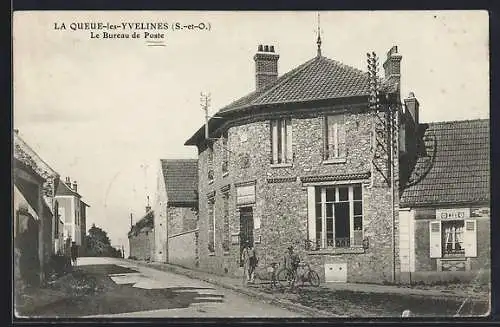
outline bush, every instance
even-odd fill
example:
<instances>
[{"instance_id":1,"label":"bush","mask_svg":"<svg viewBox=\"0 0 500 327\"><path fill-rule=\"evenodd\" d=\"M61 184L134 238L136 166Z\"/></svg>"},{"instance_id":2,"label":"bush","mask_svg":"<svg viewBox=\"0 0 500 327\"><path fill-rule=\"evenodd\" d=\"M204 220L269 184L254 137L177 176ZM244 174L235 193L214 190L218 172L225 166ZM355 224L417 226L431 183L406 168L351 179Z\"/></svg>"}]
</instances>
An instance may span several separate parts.
<instances>
[{"instance_id":1,"label":"bush","mask_svg":"<svg viewBox=\"0 0 500 327\"><path fill-rule=\"evenodd\" d=\"M47 270L49 273L58 277L68 273L72 271L72 267L71 260L69 257L61 255L53 255L50 260L48 265Z\"/></svg>"}]
</instances>

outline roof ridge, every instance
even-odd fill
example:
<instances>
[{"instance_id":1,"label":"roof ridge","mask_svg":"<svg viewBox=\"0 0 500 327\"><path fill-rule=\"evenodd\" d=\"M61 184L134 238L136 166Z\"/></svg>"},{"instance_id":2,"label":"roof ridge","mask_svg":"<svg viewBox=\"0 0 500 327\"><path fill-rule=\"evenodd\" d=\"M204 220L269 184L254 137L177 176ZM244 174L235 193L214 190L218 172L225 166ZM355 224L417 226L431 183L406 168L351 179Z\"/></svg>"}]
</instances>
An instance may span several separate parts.
<instances>
[{"instance_id":1,"label":"roof ridge","mask_svg":"<svg viewBox=\"0 0 500 327\"><path fill-rule=\"evenodd\" d=\"M490 121L490 119L488 118L477 118L475 119L456 120L445 121L441 121L423 122L419 123L422 124L430 124L428 125L446 124L464 122L473 122L484 121L482 122Z\"/></svg>"},{"instance_id":2,"label":"roof ridge","mask_svg":"<svg viewBox=\"0 0 500 327\"><path fill-rule=\"evenodd\" d=\"M225 106L217 111L220 112L224 109L230 107L234 104L244 99L252 96L258 94L255 98L250 101L254 102L260 99L279 86L281 86L284 82L289 80L290 78L294 76L307 67L313 62L320 58L316 56L316 57L312 58L296 67L287 72L281 76L277 78L277 79L262 90L256 90L236 100ZM249 105L247 102L246 104L234 107L232 107L232 110L236 110ZM257 93L262 92L259 94Z\"/></svg>"},{"instance_id":3,"label":"roof ridge","mask_svg":"<svg viewBox=\"0 0 500 327\"><path fill-rule=\"evenodd\" d=\"M60 177L60 174L51 166L35 151L29 145L21 136L16 133L14 133L14 140L16 140L22 144L25 148L31 152L29 155L34 156L36 156L41 163L45 165L47 169L51 171L51 175L55 176Z\"/></svg>"},{"instance_id":4,"label":"roof ridge","mask_svg":"<svg viewBox=\"0 0 500 327\"><path fill-rule=\"evenodd\" d=\"M289 80L297 75L308 67L313 63L320 60L325 57L317 56L294 68L277 79L275 84L257 97L251 102L257 102L272 91L276 89L278 87L289 81Z\"/></svg>"},{"instance_id":5,"label":"roof ridge","mask_svg":"<svg viewBox=\"0 0 500 327\"><path fill-rule=\"evenodd\" d=\"M360 69L346 64L338 60L333 59L326 57L321 57L323 58L327 61L329 61L341 67L346 68L362 75L364 76L362 77L368 78L367 72L364 71Z\"/></svg>"}]
</instances>

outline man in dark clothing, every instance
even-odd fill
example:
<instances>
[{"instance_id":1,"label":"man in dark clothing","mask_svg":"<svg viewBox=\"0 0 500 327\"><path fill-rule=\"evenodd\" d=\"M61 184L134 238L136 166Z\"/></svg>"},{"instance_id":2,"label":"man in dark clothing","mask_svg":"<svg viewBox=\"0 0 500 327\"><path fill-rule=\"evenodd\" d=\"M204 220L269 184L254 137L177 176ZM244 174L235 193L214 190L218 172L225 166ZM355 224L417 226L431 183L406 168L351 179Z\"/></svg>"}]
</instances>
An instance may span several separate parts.
<instances>
[{"instance_id":1,"label":"man in dark clothing","mask_svg":"<svg viewBox=\"0 0 500 327\"><path fill-rule=\"evenodd\" d=\"M289 246L286 253L284 257L284 267L292 271L295 275L297 271L298 266L300 262L300 260L299 256L295 253L294 252L293 246Z\"/></svg>"},{"instance_id":2,"label":"man in dark clothing","mask_svg":"<svg viewBox=\"0 0 500 327\"><path fill-rule=\"evenodd\" d=\"M76 242L72 242L71 249L71 259L74 266L76 266L77 262L78 252L78 248L76 244Z\"/></svg>"}]
</instances>

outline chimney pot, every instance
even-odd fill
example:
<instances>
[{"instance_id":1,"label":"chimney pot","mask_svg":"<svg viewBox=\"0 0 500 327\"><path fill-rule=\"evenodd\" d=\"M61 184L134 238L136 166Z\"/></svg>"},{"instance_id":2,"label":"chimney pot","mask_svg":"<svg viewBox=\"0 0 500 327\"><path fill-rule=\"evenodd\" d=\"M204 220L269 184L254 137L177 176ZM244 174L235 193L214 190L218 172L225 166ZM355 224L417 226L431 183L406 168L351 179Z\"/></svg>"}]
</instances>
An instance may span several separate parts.
<instances>
[{"instance_id":1,"label":"chimney pot","mask_svg":"<svg viewBox=\"0 0 500 327\"><path fill-rule=\"evenodd\" d=\"M274 53L274 46L271 45L270 48L270 52Z\"/></svg>"},{"instance_id":2,"label":"chimney pot","mask_svg":"<svg viewBox=\"0 0 500 327\"><path fill-rule=\"evenodd\" d=\"M270 46L266 45L264 47L264 52L269 52L269 47Z\"/></svg>"},{"instance_id":3,"label":"chimney pot","mask_svg":"<svg viewBox=\"0 0 500 327\"><path fill-rule=\"evenodd\" d=\"M258 51L261 52L263 51L263 45L259 45L258 47Z\"/></svg>"},{"instance_id":4,"label":"chimney pot","mask_svg":"<svg viewBox=\"0 0 500 327\"><path fill-rule=\"evenodd\" d=\"M19 130L18 129L14 129L15 134L19 134Z\"/></svg>"}]
</instances>

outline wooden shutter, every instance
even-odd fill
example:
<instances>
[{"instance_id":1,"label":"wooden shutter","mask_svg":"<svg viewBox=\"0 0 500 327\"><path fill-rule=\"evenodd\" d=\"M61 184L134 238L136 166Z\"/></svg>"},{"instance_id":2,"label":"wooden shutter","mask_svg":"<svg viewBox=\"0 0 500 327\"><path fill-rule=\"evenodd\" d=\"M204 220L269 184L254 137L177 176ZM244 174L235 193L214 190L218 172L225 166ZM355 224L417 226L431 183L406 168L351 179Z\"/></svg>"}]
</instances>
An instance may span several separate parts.
<instances>
[{"instance_id":1,"label":"wooden shutter","mask_svg":"<svg viewBox=\"0 0 500 327\"><path fill-rule=\"evenodd\" d=\"M286 119L286 152L286 158L287 158L286 162L292 162L293 158L292 138L292 122L291 117L290 119Z\"/></svg>"},{"instance_id":2,"label":"wooden shutter","mask_svg":"<svg viewBox=\"0 0 500 327\"><path fill-rule=\"evenodd\" d=\"M315 187L313 186L309 186L308 188L307 186L308 216L308 239L314 243L312 244L316 244L316 227L315 198Z\"/></svg>"},{"instance_id":3,"label":"wooden shutter","mask_svg":"<svg viewBox=\"0 0 500 327\"><path fill-rule=\"evenodd\" d=\"M271 124L272 146L272 161L273 163L277 163L278 161L278 130L277 125L278 121L272 119Z\"/></svg>"},{"instance_id":4,"label":"wooden shutter","mask_svg":"<svg viewBox=\"0 0 500 327\"><path fill-rule=\"evenodd\" d=\"M477 221L475 220L465 220L464 237L465 256L468 257L477 257Z\"/></svg>"},{"instance_id":5,"label":"wooden shutter","mask_svg":"<svg viewBox=\"0 0 500 327\"><path fill-rule=\"evenodd\" d=\"M433 221L429 223L430 246L430 257L433 258L440 258L442 255L441 234L441 222L439 221Z\"/></svg>"}]
</instances>

